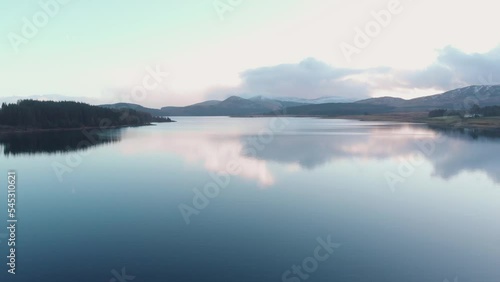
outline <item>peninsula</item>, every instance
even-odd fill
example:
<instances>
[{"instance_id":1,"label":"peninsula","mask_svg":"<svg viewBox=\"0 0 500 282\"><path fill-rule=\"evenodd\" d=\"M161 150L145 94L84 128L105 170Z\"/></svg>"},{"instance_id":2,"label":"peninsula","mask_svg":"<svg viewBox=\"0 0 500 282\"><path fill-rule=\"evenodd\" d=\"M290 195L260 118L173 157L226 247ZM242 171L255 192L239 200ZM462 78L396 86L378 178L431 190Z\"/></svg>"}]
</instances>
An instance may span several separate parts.
<instances>
[{"instance_id":1,"label":"peninsula","mask_svg":"<svg viewBox=\"0 0 500 282\"><path fill-rule=\"evenodd\" d=\"M49 101L21 100L14 104L9 104L3 103L0 112L0 132L29 132L42 131L73 130L85 128L117 128L122 127L151 125L152 123L165 122L174 122L169 118L154 116L149 113L142 112L130 109L110 109L78 102L63 101L59 102Z\"/></svg>"}]
</instances>

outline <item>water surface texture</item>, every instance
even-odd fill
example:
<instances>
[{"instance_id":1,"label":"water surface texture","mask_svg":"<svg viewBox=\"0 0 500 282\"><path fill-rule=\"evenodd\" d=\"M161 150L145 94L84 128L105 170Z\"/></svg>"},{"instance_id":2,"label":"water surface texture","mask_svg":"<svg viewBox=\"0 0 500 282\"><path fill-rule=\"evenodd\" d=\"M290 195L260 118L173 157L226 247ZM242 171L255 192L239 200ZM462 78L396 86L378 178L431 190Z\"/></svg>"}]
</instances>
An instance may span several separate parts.
<instances>
[{"instance_id":1,"label":"water surface texture","mask_svg":"<svg viewBox=\"0 0 500 282\"><path fill-rule=\"evenodd\" d=\"M269 118L181 117L177 123L95 132L90 136L81 132L64 132L0 137L1 179L5 184L8 169L16 170L18 178L17 213L18 219L16 276L7 275L6 229L0 232L2 269L0 281L49 281L53 282L124 281L331 281L359 282L444 281L499 281L500 277L500 140L493 134L433 130L421 125L305 118ZM0 219L7 219L6 185L2 185Z\"/></svg>"}]
</instances>

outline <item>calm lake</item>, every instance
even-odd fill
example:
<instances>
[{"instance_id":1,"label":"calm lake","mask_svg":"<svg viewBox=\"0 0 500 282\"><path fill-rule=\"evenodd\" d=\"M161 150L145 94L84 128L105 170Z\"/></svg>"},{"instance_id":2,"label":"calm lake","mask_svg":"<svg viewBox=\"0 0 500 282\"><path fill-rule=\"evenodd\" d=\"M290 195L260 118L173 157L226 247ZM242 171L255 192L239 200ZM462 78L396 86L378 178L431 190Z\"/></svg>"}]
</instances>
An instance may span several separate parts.
<instances>
[{"instance_id":1,"label":"calm lake","mask_svg":"<svg viewBox=\"0 0 500 282\"><path fill-rule=\"evenodd\" d=\"M1 263L0 281L80 282L101 281L123 282L208 281L306 281L385 282L500 281L500 138L495 134L481 134L469 131L437 131L421 125L306 118L268 118L178 117L176 122L143 127L85 132L63 132L0 136L0 148L2 191L0 198L0 219L4 222L0 231ZM6 182L8 169L17 171L16 276L7 273L7 201Z\"/></svg>"}]
</instances>

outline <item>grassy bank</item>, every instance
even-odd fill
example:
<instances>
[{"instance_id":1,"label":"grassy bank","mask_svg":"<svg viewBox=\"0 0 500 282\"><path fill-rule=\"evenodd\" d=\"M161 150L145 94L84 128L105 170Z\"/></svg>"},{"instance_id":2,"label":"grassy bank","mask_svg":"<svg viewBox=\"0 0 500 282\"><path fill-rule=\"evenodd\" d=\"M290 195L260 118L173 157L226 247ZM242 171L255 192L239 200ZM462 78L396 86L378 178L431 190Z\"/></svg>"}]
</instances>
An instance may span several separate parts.
<instances>
[{"instance_id":1,"label":"grassy bank","mask_svg":"<svg viewBox=\"0 0 500 282\"><path fill-rule=\"evenodd\" d=\"M414 113L395 113L375 115L348 116L334 117L336 119L352 119L364 121L379 121L398 122L421 123L427 124L433 126L445 128L465 128L500 129L500 117L490 117L468 118L462 118L458 116L452 116L429 118L428 113L420 112Z\"/></svg>"}]
</instances>

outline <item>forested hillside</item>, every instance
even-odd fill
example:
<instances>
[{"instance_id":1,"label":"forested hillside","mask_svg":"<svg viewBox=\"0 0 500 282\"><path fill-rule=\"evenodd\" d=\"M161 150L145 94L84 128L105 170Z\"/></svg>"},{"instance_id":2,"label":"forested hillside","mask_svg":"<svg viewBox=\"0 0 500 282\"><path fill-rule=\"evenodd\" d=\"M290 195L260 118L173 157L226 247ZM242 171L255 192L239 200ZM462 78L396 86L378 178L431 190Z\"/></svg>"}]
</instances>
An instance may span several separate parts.
<instances>
[{"instance_id":1,"label":"forested hillside","mask_svg":"<svg viewBox=\"0 0 500 282\"><path fill-rule=\"evenodd\" d=\"M154 121L163 121L154 117L150 114L128 109L109 109L77 102L70 102L66 101L62 102L26 100L22 100L14 104L2 104L0 111L0 125L18 128L32 128L43 129L93 127L102 127L104 123L106 127L121 126L144 125Z\"/></svg>"}]
</instances>

